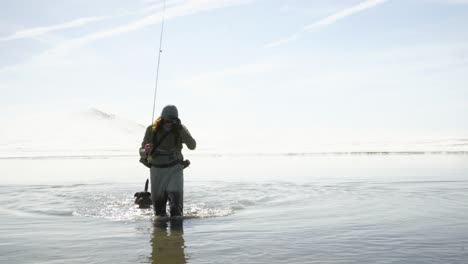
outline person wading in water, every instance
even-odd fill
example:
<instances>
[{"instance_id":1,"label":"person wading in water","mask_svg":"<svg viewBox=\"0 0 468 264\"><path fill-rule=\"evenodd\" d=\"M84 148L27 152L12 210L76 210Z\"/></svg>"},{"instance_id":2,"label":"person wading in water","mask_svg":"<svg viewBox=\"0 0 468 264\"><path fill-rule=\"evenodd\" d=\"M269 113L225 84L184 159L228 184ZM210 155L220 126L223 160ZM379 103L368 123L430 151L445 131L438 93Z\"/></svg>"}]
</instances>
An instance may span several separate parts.
<instances>
[{"instance_id":1,"label":"person wading in water","mask_svg":"<svg viewBox=\"0 0 468 264\"><path fill-rule=\"evenodd\" d=\"M172 105L167 105L163 109L160 117L151 125L146 130L142 144L139 152L141 157L140 162L150 168L151 184L151 196L155 215L160 217L167 216L166 209L167 202L169 202L170 216L183 216L183 186L184 182L183 175L183 169L190 164L188 160L184 160L182 153L183 143L191 150L196 149L196 142L185 126L181 124L176 106Z\"/></svg>"}]
</instances>

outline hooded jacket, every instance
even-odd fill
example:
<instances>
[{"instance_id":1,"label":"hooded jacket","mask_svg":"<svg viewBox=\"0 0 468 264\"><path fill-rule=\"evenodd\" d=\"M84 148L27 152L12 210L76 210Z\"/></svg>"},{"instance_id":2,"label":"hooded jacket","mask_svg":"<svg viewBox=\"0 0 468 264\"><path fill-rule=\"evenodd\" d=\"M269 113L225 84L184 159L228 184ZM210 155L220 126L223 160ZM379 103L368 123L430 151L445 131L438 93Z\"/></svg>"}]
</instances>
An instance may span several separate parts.
<instances>
[{"instance_id":1,"label":"hooded jacket","mask_svg":"<svg viewBox=\"0 0 468 264\"><path fill-rule=\"evenodd\" d=\"M147 127L140 149L141 162L147 166L168 164L177 160L183 160L183 156L181 152L184 144L191 150L196 149L196 142L186 127L181 124L173 128L170 132L166 132L162 127L161 122L161 118L160 118L152 125ZM153 144L153 150L151 154L147 155L144 148L145 144Z\"/></svg>"}]
</instances>

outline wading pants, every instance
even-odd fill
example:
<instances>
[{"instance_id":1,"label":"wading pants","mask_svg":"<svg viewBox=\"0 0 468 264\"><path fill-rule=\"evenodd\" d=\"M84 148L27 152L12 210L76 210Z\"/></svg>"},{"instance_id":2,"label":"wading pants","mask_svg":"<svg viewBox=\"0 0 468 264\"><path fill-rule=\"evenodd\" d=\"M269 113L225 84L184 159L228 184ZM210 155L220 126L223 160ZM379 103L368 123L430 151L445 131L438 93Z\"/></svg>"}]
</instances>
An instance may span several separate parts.
<instances>
[{"instance_id":1,"label":"wading pants","mask_svg":"<svg viewBox=\"0 0 468 264\"><path fill-rule=\"evenodd\" d=\"M154 211L156 216L167 216L166 207L167 202L169 202L170 216L183 216L183 166L179 164L168 168L161 168L151 167L150 173L151 175L151 192Z\"/></svg>"}]
</instances>

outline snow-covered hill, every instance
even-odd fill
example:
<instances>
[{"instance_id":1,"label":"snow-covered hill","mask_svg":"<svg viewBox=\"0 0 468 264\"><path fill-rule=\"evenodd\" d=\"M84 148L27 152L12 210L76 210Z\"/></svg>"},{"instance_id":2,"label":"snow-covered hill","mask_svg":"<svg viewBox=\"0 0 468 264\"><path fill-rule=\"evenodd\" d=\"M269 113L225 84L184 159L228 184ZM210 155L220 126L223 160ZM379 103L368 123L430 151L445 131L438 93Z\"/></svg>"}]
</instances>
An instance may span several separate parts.
<instances>
[{"instance_id":1,"label":"snow-covered hill","mask_svg":"<svg viewBox=\"0 0 468 264\"><path fill-rule=\"evenodd\" d=\"M136 153L144 134L145 126L137 123L97 109L93 108L84 111L71 113L19 113L14 116L3 118L0 134L0 157L68 156L105 155L127 155Z\"/></svg>"},{"instance_id":2,"label":"snow-covered hill","mask_svg":"<svg viewBox=\"0 0 468 264\"><path fill-rule=\"evenodd\" d=\"M0 158L37 157L89 157L127 155L138 156L138 149L145 132L145 126L134 121L123 118L116 115L94 108L71 113L62 112L14 111L0 112ZM190 126L192 132L197 140L197 155L301 155L331 153L338 154L374 154L397 153L438 153L442 152L459 153L468 153L468 136L462 133L455 133L451 136L430 136L425 133L419 133L410 137L407 133L391 137L386 137L376 133L374 137L343 131L340 135L318 134L314 136L313 132L296 130L290 134L274 130L229 130L218 126L217 130Z\"/></svg>"}]
</instances>

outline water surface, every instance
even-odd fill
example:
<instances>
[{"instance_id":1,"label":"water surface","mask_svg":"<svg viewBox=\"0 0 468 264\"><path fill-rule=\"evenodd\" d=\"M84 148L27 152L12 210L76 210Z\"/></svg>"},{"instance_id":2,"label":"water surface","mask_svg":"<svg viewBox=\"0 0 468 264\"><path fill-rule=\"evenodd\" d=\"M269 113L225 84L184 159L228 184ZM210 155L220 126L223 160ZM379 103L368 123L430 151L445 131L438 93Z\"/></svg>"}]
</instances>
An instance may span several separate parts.
<instances>
[{"instance_id":1,"label":"water surface","mask_svg":"<svg viewBox=\"0 0 468 264\"><path fill-rule=\"evenodd\" d=\"M142 189L149 172L132 157L107 157L27 159L0 159L0 263L287 263L468 263L468 155L323 155L301 156L228 156L192 156L192 167L185 171L185 219L156 220L149 209L140 210L133 205L133 194Z\"/></svg>"}]
</instances>

